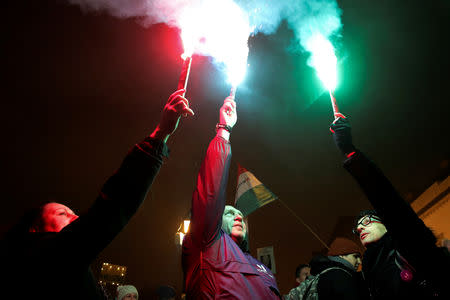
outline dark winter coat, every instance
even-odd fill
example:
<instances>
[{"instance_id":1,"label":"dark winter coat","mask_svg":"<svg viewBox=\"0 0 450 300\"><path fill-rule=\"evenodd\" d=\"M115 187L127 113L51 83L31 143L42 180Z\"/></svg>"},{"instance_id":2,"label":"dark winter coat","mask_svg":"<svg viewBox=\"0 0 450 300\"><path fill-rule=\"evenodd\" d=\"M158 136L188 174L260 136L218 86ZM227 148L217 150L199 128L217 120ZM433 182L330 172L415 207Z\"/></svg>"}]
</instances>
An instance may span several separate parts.
<instances>
[{"instance_id":1,"label":"dark winter coat","mask_svg":"<svg viewBox=\"0 0 450 300\"><path fill-rule=\"evenodd\" d=\"M388 232L382 239L368 246L363 259L363 273L370 289L372 299L426 299L430 298L437 299L431 296L439 293L441 299L449 299L448 291L450 263L449 255L436 246L436 239L431 231L416 214L408 203L403 200L380 170L361 152L358 151L344 162L344 166L356 180L381 218ZM404 266L398 257L397 252L415 269L412 280L408 282L402 279L402 271L397 265Z\"/></svg>"},{"instance_id":2,"label":"dark winter coat","mask_svg":"<svg viewBox=\"0 0 450 300\"><path fill-rule=\"evenodd\" d=\"M242 249L221 228L226 198L225 194L231 157L231 148L230 143L219 137L215 137L210 144L198 175L197 186L192 199L192 212L189 232L186 236L183 243L182 259L187 299L225 299L260 300L281 299L274 276L269 269Z\"/></svg>"},{"instance_id":3,"label":"dark winter coat","mask_svg":"<svg viewBox=\"0 0 450 300\"><path fill-rule=\"evenodd\" d=\"M125 226L144 200L149 189L162 164L162 158L163 154L167 155L167 148L165 144L159 141L148 138L131 149L116 173L107 180L95 202L88 212L64 228L60 232L12 234L2 241L1 259L2 273L7 275L6 281L2 281L2 299L7 292L19 299L102 299L103 295L100 291L89 267L98 254L104 249Z\"/></svg>"},{"instance_id":4,"label":"dark winter coat","mask_svg":"<svg viewBox=\"0 0 450 300\"><path fill-rule=\"evenodd\" d=\"M316 256L310 261L311 271L311 275L316 275L328 268L337 267L341 269L336 269L330 270L320 275L317 288L318 294L320 300L355 300L364 299L362 296L362 290L360 277L361 275L347 265L331 260L325 256Z\"/></svg>"}]
</instances>

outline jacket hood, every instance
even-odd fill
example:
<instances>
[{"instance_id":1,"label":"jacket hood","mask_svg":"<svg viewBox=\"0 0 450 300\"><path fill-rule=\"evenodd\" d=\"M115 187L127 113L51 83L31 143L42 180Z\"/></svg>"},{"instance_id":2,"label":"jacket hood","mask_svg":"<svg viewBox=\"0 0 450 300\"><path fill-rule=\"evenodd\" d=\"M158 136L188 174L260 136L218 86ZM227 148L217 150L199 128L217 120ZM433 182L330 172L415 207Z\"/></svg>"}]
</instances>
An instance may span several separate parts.
<instances>
[{"instance_id":1,"label":"jacket hood","mask_svg":"<svg viewBox=\"0 0 450 300\"><path fill-rule=\"evenodd\" d=\"M323 255L319 255L314 257L313 257L309 264L310 264L311 268L311 275L316 275L324 270L328 268L335 267L343 268L344 269L348 271L355 272L355 270L350 268L346 265L343 263L339 263L341 262L331 260L329 257Z\"/></svg>"}]
</instances>

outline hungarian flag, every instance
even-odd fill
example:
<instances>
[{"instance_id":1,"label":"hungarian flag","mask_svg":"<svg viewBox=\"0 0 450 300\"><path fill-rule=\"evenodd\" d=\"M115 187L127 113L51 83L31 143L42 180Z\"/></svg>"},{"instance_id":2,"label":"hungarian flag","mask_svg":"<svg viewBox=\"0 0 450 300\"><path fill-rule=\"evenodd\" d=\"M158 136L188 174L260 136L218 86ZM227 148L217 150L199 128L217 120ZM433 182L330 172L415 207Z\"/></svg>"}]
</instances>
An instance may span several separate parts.
<instances>
[{"instance_id":1,"label":"hungarian flag","mask_svg":"<svg viewBox=\"0 0 450 300\"><path fill-rule=\"evenodd\" d=\"M238 164L238 178L236 195L235 200L235 207L241 211L245 217L257 209L277 199L277 196L275 195L268 189L250 172Z\"/></svg>"}]
</instances>

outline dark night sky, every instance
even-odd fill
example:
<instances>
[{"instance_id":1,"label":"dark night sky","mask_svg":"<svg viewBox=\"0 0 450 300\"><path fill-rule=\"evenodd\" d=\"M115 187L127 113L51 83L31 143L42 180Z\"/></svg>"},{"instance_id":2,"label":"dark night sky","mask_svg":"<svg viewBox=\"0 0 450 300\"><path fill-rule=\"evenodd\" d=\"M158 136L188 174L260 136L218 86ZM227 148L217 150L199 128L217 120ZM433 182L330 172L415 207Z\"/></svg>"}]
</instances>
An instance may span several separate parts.
<instances>
[{"instance_id":1,"label":"dark night sky","mask_svg":"<svg viewBox=\"0 0 450 300\"><path fill-rule=\"evenodd\" d=\"M151 131L157 123L162 106L176 87L181 64L181 46L177 31L162 24L144 28L133 20L121 20L101 14L86 14L62 1L8 1L4 8L3 63L4 84L2 100L2 183L3 201L1 231L15 222L26 209L46 201L63 202L78 212L84 212L94 201L103 183L119 165L128 149ZM342 21L344 25L340 54L345 58L340 65L340 82L336 94L342 111L350 117L356 146L373 158L409 202L449 170L449 52L450 5L448 1L357 1L343 0L338 2L343 11ZM233 160L229 179L228 201L234 201L237 161L251 171L329 243L339 217L353 215L370 205L351 178L341 166L341 158L327 129L332 119L328 95L322 93L313 71L306 66L306 54L287 52L293 34L283 23L278 32L269 36L259 35L251 37L248 76L237 92L238 122L232 134ZM174 234L189 209L197 171L218 119L218 109L229 91L223 75L207 58L194 57L187 96L196 115L192 119L183 121L179 129L170 139L171 156L161 170L146 201L129 224L101 254L93 266L96 271L102 261L128 266L128 281L136 285L147 299L158 285L171 284L181 291L182 279L179 250L174 243ZM254 213L249 217L251 251L256 256L256 248L274 245L279 286L284 294L294 285L293 273L297 264L308 261L312 253L322 250L321 244L277 201Z\"/></svg>"}]
</instances>

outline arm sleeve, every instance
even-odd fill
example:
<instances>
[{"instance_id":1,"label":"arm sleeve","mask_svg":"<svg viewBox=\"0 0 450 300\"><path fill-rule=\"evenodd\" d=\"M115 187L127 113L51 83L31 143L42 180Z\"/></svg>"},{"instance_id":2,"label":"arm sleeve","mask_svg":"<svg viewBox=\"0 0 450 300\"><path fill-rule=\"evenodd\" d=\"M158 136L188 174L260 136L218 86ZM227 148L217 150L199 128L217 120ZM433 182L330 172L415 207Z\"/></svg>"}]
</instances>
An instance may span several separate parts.
<instances>
[{"instance_id":1,"label":"arm sleeve","mask_svg":"<svg viewBox=\"0 0 450 300\"><path fill-rule=\"evenodd\" d=\"M344 167L354 178L358 183L374 208L383 220L384 225L397 242L400 251L406 254L419 248L417 246L418 240L431 248L435 248L436 238L430 230L417 215L408 203L404 201L389 181L377 166L362 153L358 151L352 156L344 162ZM414 253L421 256L424 253Z\"/></svg>"},{"instance_id":2,"label":"arm sleeve","mask_svg":"<svg viewBox=\"0 0 450 300\"><path fill-rule=\"evenodd\" d=\"M197 185L192 197L192 207L190 231L190 237L195 245L201 247L206 246L216 239L220 230L222 222L222 217L226 200L226 188L231 157L231 146L229 142L222 138L216 136L210 143L205 157L200 169L197 180Z\"/></svg>"},{"instance_id":3,"label":"arm sleeve","mask_svg":"<svg viewBox=\"0 0 450 300\"><path fill-rule=\"evenodd\" d=\"M52 247L55 249L63 247L66 254L70 252L84 262L91 262L114 238L125 226L145 199L147 193L163 162L163 156L168 156L167 144L149 137L132 148L125 158L121 166L105 183L96 201L87 213L66 227L57 235L54 242L60 247Z\"/></svg>"}]
</instances>

